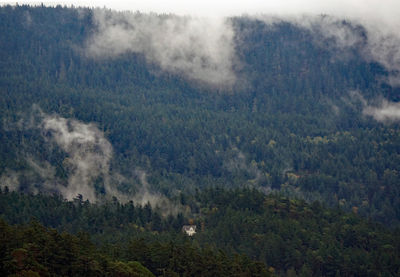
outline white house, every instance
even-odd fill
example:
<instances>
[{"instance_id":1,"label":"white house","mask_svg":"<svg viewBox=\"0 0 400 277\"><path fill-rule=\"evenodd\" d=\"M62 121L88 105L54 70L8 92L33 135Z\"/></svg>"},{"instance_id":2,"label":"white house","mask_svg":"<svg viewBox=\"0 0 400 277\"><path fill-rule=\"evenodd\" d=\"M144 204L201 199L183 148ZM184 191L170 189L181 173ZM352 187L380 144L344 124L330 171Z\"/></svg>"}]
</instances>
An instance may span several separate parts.
<instances>
[{"instance_id":1,"label":"white house","mask_svg":"<svg viewBox=\"0 0 400 277\"><path fill-rule=\"evenodd\" d=\"M187 234L187 235L192 236L196 233L196 225L185 225L182 227L182 231Z\"/></svg>"}]
</instances>

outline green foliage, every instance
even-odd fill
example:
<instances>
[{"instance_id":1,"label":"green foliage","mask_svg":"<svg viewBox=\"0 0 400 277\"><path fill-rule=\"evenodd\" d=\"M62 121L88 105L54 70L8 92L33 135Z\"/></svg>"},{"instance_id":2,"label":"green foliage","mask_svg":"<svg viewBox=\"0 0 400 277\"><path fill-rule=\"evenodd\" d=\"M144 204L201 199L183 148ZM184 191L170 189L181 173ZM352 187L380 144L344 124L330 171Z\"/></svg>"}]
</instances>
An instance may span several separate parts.
<instances>
[{"instance_id":1,"label":"green foliage","mask_svg":"<svg viewBox=\"0 0 400 277\"><path fill-rule=\"evenodd\" d=\"M102 253L91 243L88 234L82 234L75 236L65 233L59 233L53 229L47 229L34 220L28 225L10 226L0 219L0 236L2 240L2 250L0 254L0 272L5 276L149 276L161 275L168 276L270 276L263 264L254 262L243 256L230 258L221 251L217 251L210 249L200 249L188 241L184 244L174 243L149 243L142 241L138 244L134 241L125 248L120 244L121 255ZM133 253L135 260L129 259Z\"/></svg>"},{"instance_id":2,"label":"green foliage","mask_svg":"<svg viewBox=\"0 0 400 277\"><path fill-rule=\"evenodd\" d=\"M111 241L116 241L121 239L118 235L119 232L130 234L140 233L145 230L155 232L172 231L179 232L184 222L183 214L171 215L165 218L160 215L160 208L156 207L152 208L149 203L143 206L135 204L131 201L125 204L121 204L116 200L92 204L79 198L70 202L57 195L50 196L41 194L34 196L28 194L13 192L0 193L0 215L8 222L12 224L27 224L31 219L36 219L46 226L73 233L77 233L81 231L87 232L94 235L99 234L108 234Z\"/></svg>"},{"instance_id":3,"label":"green foliage","mask_svg":"<svg viewBox=\"0 0 400 277\"><path fill-rule=\"evenodd\" d=\"M339 210L333 210L327 209L317 202L310 205L301 200L296 200L274 196L266 196L258 191L249 189L233 190L210 189L200 193L192 201L197 202L203 212L198 219L204 230L194 237L202 244L212 243L230 253L245 253L250 257L262 261L282 274L286 272L286 275L295 274L311 276L336 276L337 272L341 276L361 276L370 275L377 276L381 274L391 276L397 275L400 262L400 242L397 231L388 231L381 226L373 223L369 223L358 215L345 213Z\"/></svg>"},{"instance_id":4,"label":"green foliage","mask_svg":"<svg viewBox=\"0 0 400 277\"><path fill-rule=\"evenodd\" d=\"M150 272L148 269L141 265L139 262L133 261L125 263L120 261L116 261L118 262L112 262L110 265L111 270L113 271L112 276L138 276L149 277L156 276Z\"/></svg>"},{"instance_id":5,"label":"green foliage","mask_svg":"<svg viewBox=\"0 0 400 277\"><path fill-rule=\"evenodd\" d=\"M55 227L61 232L67 230L76 234L75 236L45 228L36 221L29 223L29 227L14 227L25 232L20 235L13 235L14 229L2 221L1 254L4 260L2 270L14 269L38 272L65 272L61 265L86 263L92 272L112 270L121 274L135 274L141 271L140 266L130 263L135 260L156 275L188 275L233 276L237 275L254 276L268 274L310 276L350 276L379 275L396 276L400 263L400 250L399 229L390 230L378 224L367 221L358 215L326 208L318 202L309 205L303 200L290 199L280 196L267 196L255 189L240 189L230 190L216 188L204 190L193 195L181 195L186 207L194 212L190 216L197 228L194 237L185 236L180 229L191 220L180 215L157 218L155 209L148 205L148 221L135 221L141 207L116 202L99 204L68 202L54 196L29 195L12 192L0 194L1 212L0 216L10 222L21 224L28 221L33 215L49 227ZM71 255L69 251L82 252L86 260L67 260ZM65 218L58 224L50 219L57 218L74 210L74 218ZM20 259L24 259L24 266L16 267ZM162 228L156 229L155 221L161 223ZM47 263L43 263L38 257L46 259ZM49 269L49 263L55 264Z\"/></svg>"}]
</instances>

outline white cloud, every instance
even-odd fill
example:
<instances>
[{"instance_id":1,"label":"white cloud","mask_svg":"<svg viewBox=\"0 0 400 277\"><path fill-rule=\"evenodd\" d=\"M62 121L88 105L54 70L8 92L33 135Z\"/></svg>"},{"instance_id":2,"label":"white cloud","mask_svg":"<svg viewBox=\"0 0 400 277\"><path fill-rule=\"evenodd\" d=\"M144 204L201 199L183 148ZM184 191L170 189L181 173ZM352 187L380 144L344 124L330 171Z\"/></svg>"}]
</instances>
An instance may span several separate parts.
<instances>
[{"instance_id":1,"label":"white cloud","mask_svg":"<svg viewBox=\"0 0 400 277\"><path fill-rule=\"evenodd\" d=\"M148 61L157 63L163 70L183 74L191 79L218 86L231 86L235 81L235 76L232 70L234 57L233 34L232 28L228 21L222 18L213 20L197 17L169 16L168 17L151 14L112 12L102 9L95 9L94 14L94 20L98 30L87 42L86 52L90 56L99 58L116 56L128 52L143 53Z\"/></svg>"},{"instance_id":2,"label":"white cloud","mask_svg":"<svg viewBox=\"0 0 400 277\"><path fill-rule=\"evenodd\" d=\"M366 106L363 111L363 114L371 116L376 120L382 122L389 122L400 121L400 103L398 102L390 102L385 99L383 100L382 100L380 104L376 106Z\"/></svg>"},{"instance_id":3,"label":"white cloud","mask_svg":"<svg viewBox=\"0 0 400 277\"><path fill-rule=\"evenodd\" d=\"M377 99L372 100L374 101L367 101L362 94L358 91L352 91L349 93L350 97L350 101L344 99L345 103L349 104L354 107L353 105L354 101L359 102L362 106L362 114L371 117L377 121L385 123L392 122L400 121L400 102L393 102L383 98Z\"/></svg>"}]
</instances>

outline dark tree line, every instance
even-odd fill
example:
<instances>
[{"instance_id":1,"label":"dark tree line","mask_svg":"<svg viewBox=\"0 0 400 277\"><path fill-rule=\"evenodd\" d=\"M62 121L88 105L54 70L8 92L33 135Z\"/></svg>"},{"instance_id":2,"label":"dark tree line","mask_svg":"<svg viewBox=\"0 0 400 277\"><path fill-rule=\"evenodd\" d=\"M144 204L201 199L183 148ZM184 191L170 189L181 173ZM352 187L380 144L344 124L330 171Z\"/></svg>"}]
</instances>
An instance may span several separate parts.
<instances>
[{"instance_id":1,"label":"dark tree line","mask_svg":"<svg viewBox=\"0 0 400 277\"><path fill-rule=\"evenodd\" d=\"M85 275L80 271L85 264L91 264L90 270L105 272L116 270L134 271L138 262L156 275L179 276L195 275L226 276L265 276L269 274L283 276L397 276L400 272L400 250L399 229L392 230L365 219L354 213L346 213L338 209L328 209L318 201L308 205L304 200L296 200L276 195L268 196L254 189L233 189L213 188L198 192L193 195L181 194L176 200L186 212L186 217L181 214L160 217L156 209L147 204L143 207L132 203L122 204L117 201L94 204L77 199L70 203L56 196L30 195L13 192L1 192L0 197L0 209L2 240L2 269L9 273L24 270L30 270L41 273L46 272L62 275L68 270L76 270L76 275ZM182 233L182 226L191 222L197 226L196 233L192 238ZM34 249L42 249L39 256ZM7 225L17 223L14 228ZM18 266L19 256L22 260ZM72 265L78 268L65 266Z\"/></svg>"},{"instance_id":2,"label":"dark tree line","mask_svg":"<svg viewBox=\"0 0 400 277\"><path fill-rule=\"evenodd\" d=\"M200 249L189 242L181 243L165 243L147 242L143 240L133 240L117 254L104 253L91 242L89 234L81 233L75 236L65 233L60 233L53 229L48 229L34 220L27 225L10 226L0 218L1 249L0 254L0 273L5 276L200 276L271 276L262 263L253 262L245 256L236 256L232 259L222 252L218 252L212 249Z\"/></svg>"}]
</instances>

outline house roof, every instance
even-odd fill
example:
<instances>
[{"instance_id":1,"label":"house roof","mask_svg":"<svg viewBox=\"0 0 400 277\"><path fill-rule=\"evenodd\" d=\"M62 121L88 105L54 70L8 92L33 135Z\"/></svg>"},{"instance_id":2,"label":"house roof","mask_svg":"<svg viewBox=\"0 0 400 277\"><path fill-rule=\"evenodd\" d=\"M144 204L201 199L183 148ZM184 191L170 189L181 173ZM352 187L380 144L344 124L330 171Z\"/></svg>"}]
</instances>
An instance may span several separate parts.
<instances>
[{"instance_id":1,"label":"house roof","mask_svg":"<svg viewBox=\"0 0 400 277\"><path fill-rule=\"evenodd\" d=\"M192 230L196 230L196 225L184 225L182 228L183 231L188 231L192 229Z\"/></svg>"},{"instance_id":2,"label":"house roof","mask_svg":"<svg viewBox=\"0 0 400 277\"><path fill-rule=\"evenodd\" d=\"M187 235L191 236L195 234L196 232L196 225L185 225L182 227L182 231L186 233Z\"/></svg>"}]
</instances>

